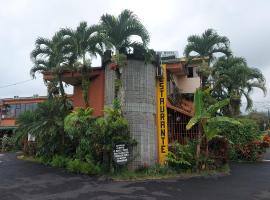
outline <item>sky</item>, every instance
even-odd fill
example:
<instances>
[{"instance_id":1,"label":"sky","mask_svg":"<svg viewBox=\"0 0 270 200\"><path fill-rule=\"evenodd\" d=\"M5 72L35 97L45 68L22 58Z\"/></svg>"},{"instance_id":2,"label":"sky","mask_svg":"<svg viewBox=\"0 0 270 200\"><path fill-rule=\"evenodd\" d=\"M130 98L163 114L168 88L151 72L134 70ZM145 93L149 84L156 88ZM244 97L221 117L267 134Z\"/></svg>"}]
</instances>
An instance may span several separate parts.
<instances>
[{"instance_id":1,"label":"sky","mask_svg":"<svg viewBox=\"0 0 270 200\"><path fill-rule=\"evenodd\" d=\"M34 47L34 43L37 37L44 37L49 38L57 31L61 28L69 27L74 28L82 21L87 21L89 25L98 23L101 15L107 13L117 15L124 9L130 9L137 15L150 33L151 41L149 47L155 50L177 50L182 57L184 48L187 43L187 36L195 34L200 34L209 28L215 29L219 35L227 36L231 42L231 48L235 56L239 56L244 57L247 61L249 66L259 68L266 77L268 90L270 90L270 55L269 56L270 44L270 28L269 24L270 20L270 0L264 0L176 0L99 0L97 1L85 0L12 0L6 1L2 0L0 4L0 71L1 75L0 82L0 98L19 96L46 95L46 88L43 83L42 76L38 75L35 80L30 80L31 78L29 71L33 65L29 56ZM258 102L270 102L270 91L266 97L259 90L255 90L252 95L253 99ZM72 88L68 87L67 92L72 94ZM93 61L93 65L99 65L98 61ZM11 84L17 84L12 86L6 87Z\"/></svg>"}]
</instances>

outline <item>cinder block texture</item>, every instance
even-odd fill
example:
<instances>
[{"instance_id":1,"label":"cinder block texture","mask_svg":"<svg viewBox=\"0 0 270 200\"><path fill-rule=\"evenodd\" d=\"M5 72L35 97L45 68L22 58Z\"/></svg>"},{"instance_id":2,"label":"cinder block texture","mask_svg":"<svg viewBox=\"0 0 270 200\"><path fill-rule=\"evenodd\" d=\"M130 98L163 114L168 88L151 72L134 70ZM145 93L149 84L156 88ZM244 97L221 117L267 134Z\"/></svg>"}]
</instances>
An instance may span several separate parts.
<instances>
[{"instance_id":1,"label":"cinder block texture","mask_svg":"<svg viewBox=\"0 0 270 200\"><path fill-rule=\"evenodd\" d=\"M128 66L123 67L122 76L122 93L123 97L122 99L123 103L122 108L125 116L129 123L130 135L138 142L137 146L133 150L133 160L130 167L135 168L142 165L154 165L157 161L157 151L156 116L156 90L155 67L151 64L145 64L145 62L136 60L128 60ZM106 66L105 73L105 105L111 106L114 98L114 85L115 75L113 70L110 70L108 66Z\"/></svg>"}]
</instances>

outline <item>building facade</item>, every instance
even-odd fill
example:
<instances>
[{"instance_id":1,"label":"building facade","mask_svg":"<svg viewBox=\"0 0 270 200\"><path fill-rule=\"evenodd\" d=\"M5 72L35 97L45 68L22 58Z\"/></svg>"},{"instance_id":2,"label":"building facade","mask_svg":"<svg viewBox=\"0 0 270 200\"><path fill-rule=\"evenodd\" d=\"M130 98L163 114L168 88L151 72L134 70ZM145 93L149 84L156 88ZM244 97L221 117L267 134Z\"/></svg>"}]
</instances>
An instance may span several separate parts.
<instances>
[{"instance_id":1,"label":"building facade","mask_svg":"<svg viewBox=\"0 0 270 200\"><path fill-rule=\"evenodd\" d=\"M14 96L14 98L10 98L0 99L0 137L4 134L12 134L16 128L16 118L22 113L26 111L30 111L34 110L37 106L38 103L45 101L48 98L44 96L23 97L22 97Z\"/></svg>"},{"instance_id":2,"label":"building facade","mask_svg":"<svg viewBox=\"0 0 270 200\"><path fill-rule=\"evenodd\" d=\"M200 58L188 64L186 60L177 58L175 56L162 60L162 65L159 63L147 63L141 59L128 58L127 65L122 68L122 87L121 91L122 101L122 109L124 117L128 120L130 135L137 141L137 145L132 149L132 156L130 164L130 168L136 168L143 165L151 166L157 163L164 163L170 144L176 141L184 144L188 140L197 138L199 130L196 126L187 132L186 125L194 113L193 102L193 95L195 91L200 85L200 79L196 71L201 62ZM114 90L115 72L110 66L110 61L103 63L103 67L92 68L88 75L90 80L89 97L89 104L94 110L93 116L99 117L104 115L104 106L111 106L114 98ZM46 97L31 98L25 98L3 99L0 103L1 114L0 129L5 130L16 128L15 119L23 111L34 109L38 103L44 101ZM67 71L63 73L63 81L73 86L73 94L70 98L72 99L74 110L78 107L85 107L82 95L81 82L81 75L77 72L71 72ZM44 80L50 80L54 77L49 73L43 73Z\"/></svg>"}]
</instances>

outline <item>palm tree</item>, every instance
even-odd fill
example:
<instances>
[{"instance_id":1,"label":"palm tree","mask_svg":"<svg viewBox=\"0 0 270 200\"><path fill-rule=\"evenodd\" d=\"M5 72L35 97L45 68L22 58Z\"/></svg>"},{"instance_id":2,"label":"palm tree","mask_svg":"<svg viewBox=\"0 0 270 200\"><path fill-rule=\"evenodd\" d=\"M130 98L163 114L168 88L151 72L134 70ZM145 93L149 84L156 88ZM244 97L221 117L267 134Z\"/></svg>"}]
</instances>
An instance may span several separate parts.
<instances>
[{"instance_id":1,"label":"palm tree","mask_svg":"<svg viewBox=\"0 0 270 200\"><path fill-rule=\"evenodd\" d=\"M207 29L202 35L192 35L188 37L188 43L185 48L184 53L185 57L186 57L190 60L195 57L199 57L203 59L203 63L201 69L198 70L200 77L201 75L202 87L206 86L206 82L210 74L211 73L209 68L211 63L215 57L213 56L217 53L221 53L227 55L225 56L230 56L231 52L229 47L230 43L228 38L224 36L220 36L215 30L211 29Z\"/></svg>"},{"instance_id":2,"label":"palm tree","mask_svg":"<svg viewBox=\"0 0 270 200\"><path fill-rule=\"evenodd\" d=\"M250 110L252 108L253 102L250 95L254 88L258 88L262 90L266 95L265 79L263 75L259 69L249 67L244 59L240 57L231 57L227 58L222 56L213 66L213 71L212 75L213 79L213 95L219 99L230 98L230 103L224 111L227 115L228 114L235 116L240 114L241 100L243 96L247 102L246 110Z\"/></svg>"},{"instance_id":3,"label":"palm tree","mask_svg":"<svg viewBox=\"0 0 270 200\"><path fill-rule=\"evenodd\" d=\"M65 139L64 124L64 118L70 113L71 107L71 103L64 106L61 99L56 98L51 101L46 101L38 104L37 109L33 111L29 111L21 114L18 119L16 123L18 127L17 132L20 138L27 138L27 135L30 134L36 137L36 139L38 146L38 151L46 157L48 156L52 157L54 155L58 153L64 153L65 149L64 143Z\"/></svg>"},{"instance_id":4,"label":"palm tree","mask_svg":"<svg viewBox=\"0 0 270 200\"><path fill-rule=\"evenodd\" d=\"M34 64L30 71L31 76L35 78L35 74L38 72L42 73L47 72L51 72L54 77L55 78L49 82L51 83L46 83L48 88L48 95L52 97L52 92L49 87L53 85L54 88L53 93L55 93L55 89L58 82L59 86L59 89L62 97L66 96L65 95L64 87L62 79L62 75L64 71L70 67L69 59L70 59L69 51L69 47L64 44L63 36L58 32L50 39L42 38L38 38L35 43L35 49L31 53L31 58Z\"/></svg>"},{"instance_id":5,"label":"palm tree","mask_svg":"<svg viewBox=\"0 0 270 200\"><path fill-rule=\"evenodd\" d=\"M91 61L90 59L92 56L103 55L103 39L99 33L100 27L101 26L95 25L88 27L86 22L81 22L78 27L74 30L67 28L60 31L64 36L66 42L71 49L71 55L72 53L71 60L75 68L75 70L80 72L82 77L82 81L81 85L83 93L83 97L86 107L89 107L89 97L88 92L90 84L89 78L89 74L91 69Z\"/></svg>"},{"instance_id":6,"label":"palm tree","mask_svg":"<svg viewBox=\"0 0 270 200\"><path fill-rule=\"evenodd\" d=\"M136 49L146 49L150 39L148 32L144 26L137 17L132 11L126 9L121 12L118 16L114 16L109 14L106 14L101 17L101 26L102 30L100 31L104 34L104 38L111 49L115 51L118 62L123 63L118 60L125 59L125 56L123 54L127 55L131 49L135 50ZM116 76L116 84L120 88L121 82L121 73L119 67L122 66L118 66L115 70ZM115 90L115 98L119 98L119 90L121 89L116 87ZM136 36L140 38L141 42L136 41L132 40L132 36Z\"/></svg>"}]
</instances>

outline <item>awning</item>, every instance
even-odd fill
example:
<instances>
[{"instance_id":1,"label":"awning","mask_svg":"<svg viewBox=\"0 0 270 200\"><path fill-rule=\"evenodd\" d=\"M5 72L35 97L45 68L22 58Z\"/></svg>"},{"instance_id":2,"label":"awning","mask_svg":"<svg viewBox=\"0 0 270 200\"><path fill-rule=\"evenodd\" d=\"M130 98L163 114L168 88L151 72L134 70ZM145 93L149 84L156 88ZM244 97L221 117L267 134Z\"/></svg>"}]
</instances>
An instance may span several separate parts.
<instances>
[{"instance_id":1,"label":"awning","mask_svg":"<svg viewBox=\"0 0 270 200\"><path fill-rule=\"evenodd\" d=\"M186 115L192 117L193 115L193 114L182 109L178 107L174 106L167 100L167 107L171 109Z\"/></svg>"}]
</instances>

